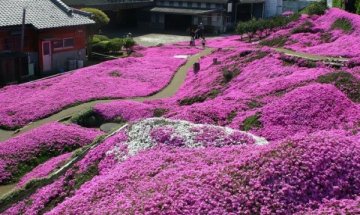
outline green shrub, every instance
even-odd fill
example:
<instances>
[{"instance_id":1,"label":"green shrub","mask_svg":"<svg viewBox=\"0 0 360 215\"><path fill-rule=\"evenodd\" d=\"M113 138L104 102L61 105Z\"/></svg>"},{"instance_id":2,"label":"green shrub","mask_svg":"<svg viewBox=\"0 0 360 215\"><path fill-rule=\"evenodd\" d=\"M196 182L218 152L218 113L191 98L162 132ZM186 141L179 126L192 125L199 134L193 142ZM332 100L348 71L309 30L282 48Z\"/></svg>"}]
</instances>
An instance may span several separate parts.
<instances>
[{"instance_id":1,"label":"green shrub","mask_svg":"<svg viewBox=\"0 0 360 215\"><path fill-rule=\"evenodd\" d=\"M102 117L91 109L84 111L79 113L71 118L71 122L75 123L84 127L92 128L96 128L101 126L105 121Z\"/></svg>"},{"instance_id":2,"label":"green shrub","mask_svg":"<svg viewBox=\"0 0 360 215\"><path fill-rule=\"evenodd\" d=\"M299 26L291 30L292 35L293 34L302 33L309 33L313 32L312 27L314 26L312 22L308 21L306 21L306 22Z\"/></svg>"},{"instance_id":3,"label":"green shrub","mask_svg":"<svg viewBox=\"0 0 360 215\"><path fill-rule=\"evenodd\" d=\"M102 41L106 41L110 39L106 36L104 35L94 35L92 38L92 39L91 43L94 44L98 43Z\"/></svg>"},{"instance_id":4,"label":"green shrub","mask_svg":"<svg viewBox=\"0 0 360 215\"><path fill-rule=\"evenodd\" d=\"M314 2L312 3L301 11L301 13L307 14L310 15L323 15L327 9L327 5L326 1L321 1L319 2Z\"/></svg>"},{"instance_id":5,"label":"green shrub","mask_svg":"<svg viewBox=\"0 0 360 215\"><path fill-rule=\"evenodd\" d=\"M154 109L154 114L153 112L154 117L161 117L167 113L169 111L166 109L161 108L158 108Z\"/></svg>"},{"instance_id":6,"label":"green shrub","mask_svg":"<svg viewBox=\"0 0 360 215\"><path fill-rule=\"evenodd\" d=\"M336 7L344 9L344 4L343 0L333 0L333 7Z\"/></svg>"},{"instance_id":7,"label":"green shrub","mask_svg":"<svg viewBox=\"0 0 360 215\"><path fill-rule=\"evenodd\" d=\"M318 77L317 80L320 83L324 83L333 84L341 91L345 94L346 94L348 98L355 102L359 103L360 101L360 80L359 80L351 74L347 72L339 71L341 72L334 72L323 75Z\"/></svg>"},{"instance_id":8,"label":"green shrub","mask_svg":"<svg viewBox=\"0 0 360 215\"><path fill-rule=\"evenodd\" d=\"M94 8L82 8L81 10L92 14L93 15L92 18L96 23L98 27L100 27L108 24L110 20L110 18L102 11L98 9Z\"/></svg>"},{"instance_id":9,"label":"green shrub","mask_svg":"<svg viewBox=\"0 0 360 215\"><path fill-rule=\"evenodd\" d=\"M280 37L271 38L273 39L264 40L260 42L260 45L274 47L283 47L287 41L289 39L285 36L278 36Z\"/></svg>"},{"instance_id":10,"label":"green shrub","mask_svg":"<svg viewBox=\"0 0 360 215\"><path fill-rule=\"evenodd\" d=\"M246 34L248 35L250 42L251 40L255 34L258 34L259 38L263 37L265 32L265 36L269 35L269 34L268 30L272 30L279 27L285 26L291 22L296 20L299 19L300 15L299 14L295 14L293 15L288 17L282 16L272 17L274 18L263 20L264 19L245 21L247 22L240 22L238 23L236 28L236 32L241 35Z\"/></svg>"},{"instance_id":11,"label":"green shrub","mask_svg":"<svg viewBox=\"0 0 360 215\"><path fill-rule=\"evenodd\" d=\"M130 49L136 44L134 40L131 38L124 38L123 40L123 44L124 48L129 49Z\"/></svg>"},{"instance_id":12,"label":"green shrub","mask_svg":"<svg viewBox=\"0 0 360 215\"><path fill-rule=\"evenodd\" d=\"M245 119L240 127L240 129L244 131L248 131L257 128L261 128L262 126L262 122L261 124L260 117L261 117L260 113L256 113L255 115L250 116Z\"/></svg>"},{"instance_id":13,"label":"green shrub","mask_svg":"<svg viewBox=\"0 0 360 215\"><path fill-rule=\"evenodd\" d=\"M109 41L101 41L97 43L92 46L92 51L102 53L107 53L109 52L108 45Z\"/></svg>"},{"instance_id":14,"label":"green shrub","mask_svg":"<svg viewBox=\"0 0 360 215\"><path fill-rule=\"evenodd\" d=\"M351 21L345 18L337 18L339 19L335 20L333 24L331 25L331 29L339 29L347 33L350 33L353 29L353 27Z\"/></svg>"},{"instance_id":15,"label":"green shrub","mask_svg":"<svg viewBox=\"0 0 360 215\"><path fill-rule=\"evenodd\" d=\"M116 38L109 40L109 42L107 44L107 50L111 52L119 52L122 48L124 44L124 40L120 38Z\"/></svg>"},{"instance_id":16,"label":"green shrub","mask_svg":"<svg viewBox=\"0 0 360 215\"><path fill-rule=\"evenodd\" d=\"M225 67L222 71L223 77L223 84L224 84L228 83L238 75L240 74L240 71L238 69L230 70L226 68Z\"/></svg>"}]
</instances>

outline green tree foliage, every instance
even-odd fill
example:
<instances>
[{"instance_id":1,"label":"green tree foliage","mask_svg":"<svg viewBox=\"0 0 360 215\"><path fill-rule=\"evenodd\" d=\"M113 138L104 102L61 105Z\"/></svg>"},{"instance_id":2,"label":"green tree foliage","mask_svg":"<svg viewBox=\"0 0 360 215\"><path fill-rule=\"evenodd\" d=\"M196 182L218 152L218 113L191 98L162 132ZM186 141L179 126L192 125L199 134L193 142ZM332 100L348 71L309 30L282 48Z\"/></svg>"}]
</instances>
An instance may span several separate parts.
<instances>
[{"instance_id":1,"label":"green tree foliage","mask_svg":"<svg viewBox=\"0 0 360 215\"><path fill-rule=\"evenodd\" d=\"M270 19L262 19L256 20L254 19L249 21L243 22L239 22L237 26L236 31L238 34L242 35L246 34L248 37L250 41L256 35L260 38L264 37L269 35L271 31L277 28L285 26L289 23L296 20L300 17L298 13L288 17L282 16L280 16L274 17Z\"/></svg>"},{"instance_id":2,"label":"green tree foliage","mask_svg":"<svg viewBox=\"0 0 360 215\"><path fill-rule=\"evenodd\" d=\"M94 8L82 8L81 10L92 14L93 16L92 18L96 23L98 27L101 27L108 24L110 20L110 18L102 11L98 9Z\"/></svg>"},{"instance_id":3,"label":"green tree foliage","mask_svg":"<svg viewBox=\"0 0 360 215\"><path fill-rule=\"evenodd\" d=\"M301 13L311 15L320 15L324 14L327 9L327 4L325 0L323 0L319 2L314 2L312 3L301 11Z\"/></svg>"}]
</instances>

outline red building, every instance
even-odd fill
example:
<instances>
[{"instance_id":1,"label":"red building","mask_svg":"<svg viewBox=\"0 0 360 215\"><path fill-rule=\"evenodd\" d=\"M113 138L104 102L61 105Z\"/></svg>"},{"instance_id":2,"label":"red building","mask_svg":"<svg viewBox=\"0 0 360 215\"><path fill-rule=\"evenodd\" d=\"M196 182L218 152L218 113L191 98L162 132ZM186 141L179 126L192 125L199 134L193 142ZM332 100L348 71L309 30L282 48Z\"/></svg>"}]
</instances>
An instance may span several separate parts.
<instances>
[{"instance_id":1,"label":"red building","mask_svg":"<svg viewBox=\"0 0 360 215\"><path fill-rule=\"evenodd\" d=\"M42 76L74 69L81 66L86 59L86 49L87 37L90 25L94 24L90 14L69 7L59 0L13 0L9 1L0 1L0 85L21 81L36 76ZM24 8L25 10L25 17L24 34L22 33L23 25L22 26ZM23 47L21 47L21 42L24 37Z\"/></svg>"}]
</instances>

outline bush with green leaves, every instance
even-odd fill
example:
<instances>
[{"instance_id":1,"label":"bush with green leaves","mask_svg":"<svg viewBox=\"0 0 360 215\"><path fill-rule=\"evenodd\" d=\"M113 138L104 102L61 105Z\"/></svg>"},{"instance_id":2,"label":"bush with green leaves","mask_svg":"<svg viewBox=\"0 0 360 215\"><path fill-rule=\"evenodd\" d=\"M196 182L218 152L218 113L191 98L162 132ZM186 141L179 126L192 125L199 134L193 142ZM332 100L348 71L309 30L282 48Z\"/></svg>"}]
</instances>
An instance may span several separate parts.
<instances>
[{"instance_id":1,"label":"bush with green leaves","mask_svg":"<svg viewBox=\"0 0 360 215\"><path fill-rule=\"evenodd\" d=\"M236 32L242 36L243 34L247 34L249 41L257 34L258 37L261 38L269 35L271 31L277 28L285 26L291 22L296 20L299 19L300 15L298 14L294 14L288 17L284 16L280 16L274 17L270 19L263 19L255 20L255 19L248 21L244 22L240 22L238 23L236 28Z\"/></svg>"},{"instance_id":2,"label":"bush with green leaves","mask_svg":"<svg viewBox=\"0 0 360 215\"><path fill-rule=\"evenodd\" d=\"M353 27L351 21L345 18L338 18L338 20L337 18L331 26L331 29L339 29L346 33L350 33L353 29Z\"/></svg>"},{"instance_id":3,"label":"bush with green leaves","mask_svg":"<svg viewBox=\"0 0 360 215\"><path fill-rule=\"evenodd\" d=\"M104 35L94 35L92 38L92 39L91 43L94 44L98 43L102 41L106 41L110 39L106 36Z\"/></svg>"},{"instance_id":4,"label":"bush with green leaves","mask_svg":"<svg viewBox=\"0 0 360 215\"><path fill-rule=\"evenodd\" d=\"M124 38L123 40L123 44L124 48L128 49L128 50L132 48L135 44L135 41L131 38Z\"/></svg>"},{"instance_id":5,"label":"bush with green leaves","mask_svg":"<svg viewBox=\"0 0 360 215\"><path fill-rule=\"evenodd\" d=\"M109 42L107 43L107 47L108 51L113 52L117 52L121 50L124 44L124 40L120 38L116 38L109 40Z\"/></svg>"},{"instance_id":6,"label":"bush with green leaves","mask_svg":"<svg viewBox=\"0 0 360 215\"><path fill-rule=\"evenodd\" d=\"M326 1L323 0L319 2L314 2L309 5L302 10L301 9L301 13L311 15L323 15L327 9L327 5Z\"/></svg>"},{"instance_id":7,"label":"bush with green leaves","mask_svg":"<svg viewBox=\"0 0 360 215\"><path fill-rule=\"evenodd\" d=\"M98 9L94 8L82 8L81 10L92 14L93 15L92 18L96 23L97 26L100 27L101 27L108 24L110 20L110 18L102 11Z\"/></svg>"}]
</instances>

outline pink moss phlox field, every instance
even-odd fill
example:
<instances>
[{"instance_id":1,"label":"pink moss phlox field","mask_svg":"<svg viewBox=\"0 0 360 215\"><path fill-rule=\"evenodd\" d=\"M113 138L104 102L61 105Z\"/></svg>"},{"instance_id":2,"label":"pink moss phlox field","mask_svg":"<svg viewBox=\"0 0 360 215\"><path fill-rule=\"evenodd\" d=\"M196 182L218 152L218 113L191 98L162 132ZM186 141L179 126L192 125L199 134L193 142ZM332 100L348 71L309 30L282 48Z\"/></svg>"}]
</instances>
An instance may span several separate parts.
<instances>
[{"instance_id":1,"label":"pink moss phlox field","mask_svg":"<svg viewBox=\"0 0 360 215\"><path fill-rule=\"evenodd\" d=\"M50 123L33 130L20 135L19 136L0 143L0 184L11 179L13 174L15 174L18 170L18 165L24 165L28 163L30 164L38 156L43 156L52 157L70 150L72 150L91 143L95 137L102 133L92 129L81 128L80 126L70 125L66 125L59 123Z\"/></svg>"},{"instance_id":2,"label":"pink moss phlox field","mask_svg":"<svg viewBox=\"0 0 360 215\"><path fill-rule=\"evenodd\" d=\"M116 146L120 145L121 146L123 142L127 140L127 136L124 132L120 132L107 139L99 145L90 151L83 159L78 162L76 166L79 170L79 173L85 172L87 170L92 166L98 166L98 167L100 174L108 169L110 169L116 160L114 159L113 155L107 155L106 153Z\"/></svg>"},{"instance_id":3,"label":"pink moss phlox field","mask_svg":"<svg viewBox=\"0 0 360 215\"><path fill-rule=\"evenodd\" d=\"M3 213L5 215L10 215L27 214L31 215L40 214L41 211L42 213L46 212L45 208L45 205L51 203L51 200L56 197L61 198L61 196L65 197L64 182L64 177L62 177L50 185L48 185L43 187L38 190L35 194L31 195L29 199L17 203Z\"/></svg>"},{"instance_id":4,"label":"pink moss phlox field","mask_svg":"<svg viewBox=\"0 0 360 215\"><path fill-rule=\"evenodd\" d=\"M94 111L99 114L107 120L112 120L118 118L120 118L127 121L134 121L139 119L151 117L153 116L154 108L153 106L141 102L129 101L115 101L117 102L112 102L100 104L94 106Z\"/></svg>"},{"instance_id":5,"label":"pink moss phlox field","mask_svg":"<svg viewBox=\"0 0 360 215\"><path fill-rule=\"evenodd\" d=\"M360 57L360 46L358 42L360 38L360 18L358 15L352 14L336 8L332 8L327 11L325 15L319 17L314 20L309 19L306 21L311 21L315 25L311 28L316 30L317 28L318 32L312 33L303 33L292 35L290 36L291 41L295 41L295 43L288 43L287 47L295 50L313 54L332 56L355 57ZM351 22L353 29L351 32L343 32L337 29L331 29L333 24L336 20L341 18L345 18Z\"/></svg>"},{"instance_id":6,"label":"pink moss phlox field","mask_svg":"<svg viewBox=\"0 0 360 215\"><path fill-rule=\"evenodd\" d=\"M80 188L74 196L67 199L52 210L48 214L77 213L94 213L125 214L129 213L158 214L196 214L200 213L213 214L236 214L240 213L249 214L290 214L320 207L323 201L333 199L345 199L352 198L360 193L360 180L357 176L360 172L360 147L356 139L344 136L342 132L336 131L329 131L310 135L298 136L279 143L274 143L267 146L236 146L220 148L193 149L171 148L162 147L160 151L156 148L145 151L119 164L105 175L95 178Z\"/></svg>"},{"instance_id":7,"label":"pink moss phlox field","mask_svg":"<svg viewBox=\"0 0 360 215\"><path fill-rule=\"evenodd\" d=\"M306 211L306 214L313 215L335 214L360 214L360 197L358 197L354 199L344 199L338 200L334 199L326 201L325 202L319 209Z\"/></svg>"},{"instance_id":8,"label":"pink moss phlox field","mask_svg":"<svg viewBox=\"0 0 360 215\"><path fill-rule=\"evenodd\" d=\"M168 45L167 46L148 48L141 51L144 57L130 57L109 61L90 67L80 69L72 73L65 74L57 77L25 84L9 86L0 90L0 126L12 128L23 126L30 122L57 112L70 105L95 99L108 98L124 98L146 96L158 91L167 85L180 65L184 64L186 60L173 57L176 55L191 55L200 51L192 47Z\"/></svg>"},{"instance_id":9,"label":"pink moss phlox field","mask_svg":"<svg viewBox=\"0 0 360 215\"><path fill-rule=\"evenodd\" d=\"M42 178L47 176L52 172L63 165L67 160L71 157L72 153L66 153L55 157L36 167L30 172L23 176L18 183L17 186L20 187L24 186L25 184L31 180L36 179Z\"/></svg>"},{"instance_id":10,"label":"pink moss phlox field","mask_svg":"<svg viewBox=\"0 0 360 215\"><path fill-rule=\"evenodd\" d=\"M360 122L360 108L346 97L342 92L338 90L335 86L326 84L313 84L307 86L298 88L290 92L280 99L270 103L263 108L261 120L263 124L263 128L261 134L269 139L277 139L291 136L298 132L310 133L321 130L338 129L350 129L355 127L358 122Z\"/></svg>"}]
</instances>

